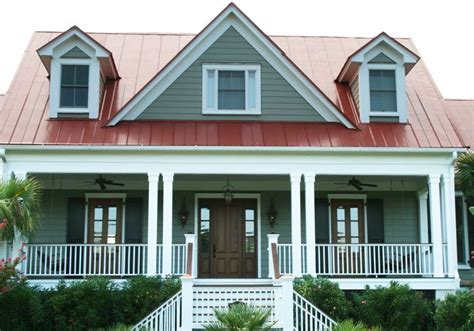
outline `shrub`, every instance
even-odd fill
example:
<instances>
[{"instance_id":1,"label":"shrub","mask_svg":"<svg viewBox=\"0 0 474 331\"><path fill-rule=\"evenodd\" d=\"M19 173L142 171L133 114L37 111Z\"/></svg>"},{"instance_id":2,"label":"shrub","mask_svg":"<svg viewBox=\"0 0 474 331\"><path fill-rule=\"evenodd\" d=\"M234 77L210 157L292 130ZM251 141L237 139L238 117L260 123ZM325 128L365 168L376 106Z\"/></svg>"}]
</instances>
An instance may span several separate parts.
<instances>
[{"instance_id":1,"label":"shrub","mask_svg":"<svg viewBox=\"0 0 474 331\"><path fill-rule=\"evenodd\" d=\"M333 328L333 331L380 331L383 330L379 327L368 328L365 324L359 321L355 323L351 320L345 320L337 324L335 328Z\"/></svg>"},{"instance_id":2,"label":"shrub","mask_svg":"<svg viewBox=\"0 0 474 331\"><path fill-rule=\"evenodd\" d=\"M270 323L269 320L272 312L270 308L261 308L243 303L232 304L228 309L215 309L214 313L218 322L205 326L205 330L237 330L256 331L271 330L275 323Z\"/></svg>"},{"instance_id":3,"label":"shrub","mask_svg":"<svg viewBox=\"0 0 474 331\"><path fill-rule=\"evenodd\" d=\"M315 278L307 275L302 278L296 280L294 284L294 289L305 298L332 318L338 320L342 320L348 318L350 313L350 302L346 299L343 291L339 287L337 283L332 282L325 278Z\"/></svg>"},{"instance_id":4,"label":"shrub","mask_svg":"<svg viewBox=\"0 0 474 331\"><path fill-rule=\"evenodd\" d=\"M353 297L354 301L353 305L354 309L355 319L363 322L371 327L380 326L385 330L419 330L426 329L432 320L432 304L425 298L421 292L415 292L405 285L400 285L392 281L389 287L379 287L375 289L367 289L360 294L355 294Z\"/></svg>"},{"instance_id":5,"label":"shrub","mask_svg":"<svg viewBox=\"0 0 474 331\"><path fill-rule=\"evenodd\" d=\"M457 330L461 331L466 330L474 330L474 294L467 291L460 291L455 294L448 295L443 301L437 301L434 319L435 319L437 330Z\"/></svg>"}]
</instances>

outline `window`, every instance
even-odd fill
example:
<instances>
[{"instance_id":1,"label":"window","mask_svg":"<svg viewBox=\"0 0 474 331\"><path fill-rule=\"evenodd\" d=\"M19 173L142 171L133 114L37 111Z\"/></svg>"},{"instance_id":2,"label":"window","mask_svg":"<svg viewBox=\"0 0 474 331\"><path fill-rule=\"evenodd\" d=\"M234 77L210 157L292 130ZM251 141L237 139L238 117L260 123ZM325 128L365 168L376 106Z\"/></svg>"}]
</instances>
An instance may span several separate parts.
<instances>
[{"instance_id":1,"label":"window","mask_svg":"<svg viewBox=\"0 0 474 331\"><path fill-rule=\"evenodd\" d=\"M232 114L241 114L256 115L260 114L260 65L203 65L203 114L217 114L221 115Z\"/></svg>"},{"instance_id":2,"label":"window","mask_svg":"<svg viewBox=\"0 0 474 331\"><path fill-rule=\"evenodd\" d=\"M370 112L397 112L397 102L396 87L395 70L370 70L369 73L370 97Z\"/></svg>"},{"instance_id":3,"label":"window","mask_svg":"<svg viewBox=\"0 0 474 331\"><path fill-rule=\"evenodd\" d=\"M457 193L455 200L456 222L457 251L458 264L463 267L469 267L469 262L470 258L469 253L468 223L468 208L463 196L462 193Z\"/></svg>"},{"instance_id":4,"label":"window","mask_svg":"<svg viewBox=\"0 0 474 331\"><path fill-rule=\"evenodd\" d=\"M60 107L63 108L88 108L88 97L89 75L89 65L62 65L61 68Z\"/></svg>"}]
</instances>

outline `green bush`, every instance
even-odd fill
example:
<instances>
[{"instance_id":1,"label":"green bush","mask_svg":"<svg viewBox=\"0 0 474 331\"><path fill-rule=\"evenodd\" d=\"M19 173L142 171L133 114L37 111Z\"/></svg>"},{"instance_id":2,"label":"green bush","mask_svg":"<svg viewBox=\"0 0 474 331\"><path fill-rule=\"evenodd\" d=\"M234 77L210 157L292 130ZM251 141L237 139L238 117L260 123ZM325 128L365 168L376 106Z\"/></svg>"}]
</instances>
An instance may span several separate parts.
<instances>
[{"instance_id":1,"label":"green bush","mask_svg":"<svg viewBox=\"0 0 474 331\"><path fill-rule=\"evenodd\" d=\"M432 304L425 298L421 292L416 292L412 290L406 285L402 285L392 282L389 287L379 287L375 289L367 289L360 294L354 294L353 298L354 318L356 320L361 321L371 327L380 326L385 330L422 330L427 328L432 322Z\"/></svg>"},{"instance_id":2,"label":"green bush","mask_svg":"<svg viewBox=\"0 0 474 331\"><path fill-rule=\"evenodd\" d=\"M351 320L344 320L336 325L336 327L334 327L332 331L379 331L383 330L379 327L368 328L366 325L359 321L358 322L354 322Z\"/></svg>"},{"instance_id":3,"label":"green bush","mask_svg":"<svg viewBox=\"0 0 474 331\"><path fill-rule=\"evenodd\" d=\"M348 318L350 313L350 303L346 298L343 291L339 287L337 283L332 282L325 278L315 278L307 275L294 281L294 288L297 292L331 317L336 320L342 320Z\"/></svg>"},{"instance_id":4,"label":"green bush","mask_svg":"<svg viewBox=\"0 0 474 331\"><path fill-rule=\"evenodd\" d=\"M455 294L448 295L443 301L437 301L434 319L438 330L457 330L461 331L468 330L474 330L474 294L467 291L460 291Z\"/></svg>"},{"instance_id":5,"label":"green bush","mask_svg":"<svg viewBox=\"0 0 474 331\"><path fill-rule=\"evenodd\" d=\"M244 303L232 304L228 309L214 309L214 313L217 321L205 326L205 330L211 331L232 330L258 331L271 330L276 323L269 322L272 312L270 308L257 307L252 305L248 305Z\"/></svg>"}]
</instances>

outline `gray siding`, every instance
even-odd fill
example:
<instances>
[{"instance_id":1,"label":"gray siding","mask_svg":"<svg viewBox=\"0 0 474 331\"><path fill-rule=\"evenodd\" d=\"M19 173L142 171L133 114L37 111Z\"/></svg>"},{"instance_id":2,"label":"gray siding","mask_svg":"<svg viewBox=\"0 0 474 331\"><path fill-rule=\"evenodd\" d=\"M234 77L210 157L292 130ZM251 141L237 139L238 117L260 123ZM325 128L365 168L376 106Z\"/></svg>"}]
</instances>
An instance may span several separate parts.
<instances>
[{"instance_id":1,"label":"gray siding","mask_svg":"<svg viewBox=\"0 0 474 331\"><path fill-rule=\"evenodd\" d=\"M140 115L137 119L164 119L179 120L183 119L194 120L220 120L224 119L233 120L244 118L248 120L273 121L277 120L288 121L325 121L291 85L234 29L230 28L207 50L160 96ZM248 63L261 65L261 100L262 116L228 116L202 115L202 66L206 63Z\"/></svg>"}]
</instances>

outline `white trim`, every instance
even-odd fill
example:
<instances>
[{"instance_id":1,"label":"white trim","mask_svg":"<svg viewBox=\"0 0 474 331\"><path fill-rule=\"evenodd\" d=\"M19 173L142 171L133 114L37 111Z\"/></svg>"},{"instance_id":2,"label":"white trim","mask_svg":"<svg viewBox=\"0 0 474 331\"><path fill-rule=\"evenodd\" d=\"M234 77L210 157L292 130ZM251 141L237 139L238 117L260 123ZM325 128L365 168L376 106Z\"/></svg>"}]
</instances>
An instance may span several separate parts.
<instances>
[{"instance_id":1,"label":"white trim","mask_svg":"<svg viewBox=\"0 0 474 331\"><path fill-rule=\"evenodd\" d=\"M202 64L202 113L205 115L261 115L261 68L259 64ZM219 71L228 70L245 71L245 109L239 110L234 110L218 109L218 82L219 72ZM251 109L248 103L249 99L248 79L249 71L255 71L255 101L256 103L255 108ZM207 106L209 88L208 83L208 71L214 71L214 85L212 88L214 91L214 107Z\"/></svg>"},{"instance_id":2,"label":"white trim","mask_svg":"<svg viewBox=\"0 0 474 331\"><path fill-rule=\"evenodd\" d=\"M367 218L367 194L329 194L327 195L329 203L328 205L329 211L328 216L329 222L329 243L333 243L332 240L332 204L331 200L362 200L364 203L364 240L365 243L368 243L368 231L367 227L368 223Z\"/></svg>"},{"instance_id":3,"label":"white trim","mask_svg":"<svg viewBox=\"0 0 474 331\"><path fill-rule=\"evenodd\" d=\"M125 243L125 224L126 220L125 214L126 216L125 209L126 199L127 193L84 193L85 201L85 218L84 223L85 221L84 232L84 243L87 243L88 235L89 205L89 199L122 199L122 243Z\"/></svg>"},{"instance_id":4,"label":"white trim","mask_svg":"<svg viewBox=\"0 0 474 331\"><path fill-rule=\"evenodd\" d=\"M233 195L233 199L257 199L257 233L258 231L257 240L257 277L260 278L261 276L261 235L261 193L236 193ZM194 193L194 232L197 237L197 241L199 241L199 231L198 226L199 220L198 211L199 213L198 200L201 199L223 199L223 193ZM198 260L198 256L196 253L196 263ZM199 270L197 270L197 274L199 274Z\"/></svg>"},{"instance_id":5,"label":"white trim","mask_svg":"<svg viewBox=\"0 0 474 331\"><path fill-rule=\"evenodd\" d=\"M371 288L376 288L377 286L388 287L393 280L400 284L405 285L409 285L411 289L416 290L457 290L459 287L459 280L451 278L429 278L425 277L417 278L391 278L386 278L327 278L331 281L337 283L342 290L364 290L368 286Z\"/></svg>"},{"instance_id":6,"label":"white trim","mask_svg":"<svg viewBox=\"0 0 474 331\"><path fill-rule=\"evenodd\" d=\"M239 33L262 55L269 64L279 72L326 121L331 122L339 122L349 128L355 128L346 118L322 92L315 87L311 81L301 73L299 69L287 59L285 55L244 15L232 4L208 25L205 30L189 43L183 51L176 56L173 61L147 84L108 124L112 126L123 120L134 120L160 95L193 63L229 28L233 27Z\"/></svg>"}]
</instances>

